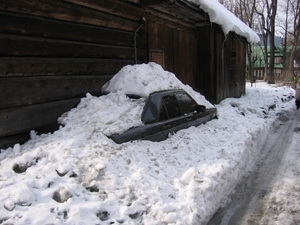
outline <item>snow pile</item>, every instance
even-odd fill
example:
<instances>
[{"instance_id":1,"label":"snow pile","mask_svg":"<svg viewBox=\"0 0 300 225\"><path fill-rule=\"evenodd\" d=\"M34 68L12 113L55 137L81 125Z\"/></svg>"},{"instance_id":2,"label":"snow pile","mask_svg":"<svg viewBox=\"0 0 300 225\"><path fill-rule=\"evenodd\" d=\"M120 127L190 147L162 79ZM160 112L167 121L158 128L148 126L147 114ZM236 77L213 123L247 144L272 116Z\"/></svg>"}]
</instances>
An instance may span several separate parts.
<instances>
[{"instance_id":1,"label":"snow pile","mask_svg":"<svg viewBox=\"0 0 300 225\"><path fill-rule=\"evenodd\" d=\"M173 73L168 72L163 70L161 66L155 63L151 63L146 64L136 65L129 65L122 68L108 83L104 85L103 90L105 92L114 92L118 91L125 94L133 94L142 96L147 97L150 93L161 90L174 89L182 89L186 86L180 82Z\"/></svg>"},{"instance_id":2,"label":"snow pile","mask_svg":"<svg viewBox=\"0 0 300 225\"><path fill-rule=\"evenodd\" d=\"M31 140L22 145L17 144L13 147L0 152L0 164L0 220L4 224L154 224L205 224L217 209L227 201L227 196L242 176L251 169L259 154L257 147L268 131L271 123L276 119L277 114L283 110L294 110L294 101L282 101L281 98L294 94L294 90L286 87L272 87L265 84L260 87L247 87L247 94L239 99L226 99L218 105L219 118L202 125L182 130L162 142L134 141L130 143L116 144L105 135L124 128L122 124L137 124L135 116L140 113L143 99L133 100L126 97L119 89L105 96L97 97L88 94L77 107L64 115L61 120L65 125L52 134L37 135L33 130L31 133ZM142 64L145 90L152 90L157 83L146 75L153 76L153 71L160 70L155 64L149 64L154 70ZM130 90L138 89L132 81L123 81ZM157 74L163 77L164 70ZM119 82L115 80L111 84Z\"/></svg>"},{"instance_id":3,"label":"snow pile","mask_svg":"<svg viewBox=\"0 0 300 225\"><path fill-rule=\"evenodd\" d=\"M211 22L215 23L221 26L223 31L225 35L232 31L239 35L243 36L244 37L251 43L258 43L260 40L259 36L243 22L239 19L232 13L225 8L222 4L220 4L218 0L188 0L200 6L201 9L208 13Z\"/></svg>"},{"instance_id":4,"label":"snow pile","mask_svg":"<svg viewBox=\"0 0 300 225\"><path fill-rule=\"evenodd\" d=\"M64 125L67 125L68 129L77 130L80 128L92 133L96 132L100 135L107 136L117 133L121 133L132 127L143 125L141 120L141 116L146 98L150 93L161 90L174 89L183 89L191 95L196 100L198 104L204 105L208 108L215 107L210 103L201 95L193 90L190 86L182 84L176 77L174 74L163 70L163 69L160 65L153 63L148 64L136 65L129 65L122 68L102 89L105 92L112 92L105 96L97 97L87 94L86 98L82 98L80 103L77 107L66 113L59 118L59 122ZM140 99L131 99L126 96L126 94L131 94L144 97ZM90 115L86 116L86 111L90 111Z\"/></svg>"},{"instance_id":5,"label":"snow pile","mask_svg":"<svg viewBox=\"0 0 300 225\"><path fill-rule=\"evenodd\" d=\"M197 102L199 104L205 105L208 109L214 106L206 100L203 96L196 92L189 86L184 84L180 81L177 78L173 73L166 71L158 64L151 62L147 64L135 65L129 65L124 67L107 83L103 86L102 91L107 93L108 92L116 92L124 94L130 94L145 97L154 92L157 91L173 89L183 89L193 97Z\"/></svg>"},{"instance_id":6,"label":"snow pile","mask_svg":"<svg viewBox=\"0 0 300 225\"><path fill-rule=\"evenodd\" d=\"M62 115L59 119L59 123L65 125L66 129L82 131L89 131L90 134L96 133L101 136L105 135L109 136L115 133L121 133L127 130L131 127L138 126L142 125L141 116L143 109L145 99L139 99L135 100L128 98L125 94L119 93L111 93L105 96L97 97L87 94L86 98L82 98L80 103L77 107ZM88 111L90 116L86 116Z\"/></svg>"}]
</instances>

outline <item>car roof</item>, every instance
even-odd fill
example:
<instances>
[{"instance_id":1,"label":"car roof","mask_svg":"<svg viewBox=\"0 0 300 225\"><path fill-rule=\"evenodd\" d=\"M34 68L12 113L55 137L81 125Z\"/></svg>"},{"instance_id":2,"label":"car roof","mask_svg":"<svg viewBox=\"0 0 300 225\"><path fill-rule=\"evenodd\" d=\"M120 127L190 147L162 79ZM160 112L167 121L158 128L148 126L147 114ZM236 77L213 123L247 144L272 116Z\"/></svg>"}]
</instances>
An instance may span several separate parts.
<instances>
[{"instance_id":1,"label":"car roof","mask_svg":"<svg viewBox=\"0 0 300 225\"><path fill-rule=\"evenodd\" d=\"M154 95L156 96L168 94L181 92L185 92L186 93L183 89L169 89L167 90L163 90L154 92L149 95L150 96L154 96Z\"/></svg>"}]
</instances>

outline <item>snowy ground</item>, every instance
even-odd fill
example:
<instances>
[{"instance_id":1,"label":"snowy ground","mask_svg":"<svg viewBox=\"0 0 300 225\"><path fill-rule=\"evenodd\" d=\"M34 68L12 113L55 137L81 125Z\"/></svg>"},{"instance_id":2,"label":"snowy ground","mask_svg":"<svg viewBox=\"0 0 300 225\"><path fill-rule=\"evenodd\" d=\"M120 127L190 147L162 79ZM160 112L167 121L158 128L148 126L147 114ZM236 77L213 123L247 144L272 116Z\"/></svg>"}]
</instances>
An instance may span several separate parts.
<instances>
[{"instance_id":1,"label":"snowy ground","mask_svg":"<svg viewBox=\"0 0 300 225\"><path fill-rule=\"evenodd\" d=\"M13 147L0 152L0 224L148 224L205 224L219 207L227 202L227 197L242 176L251 169L259 155L258 148L279 113L284 110L295 110L294 100L285 101L289 96L294 95L294 90L288 87L274 87L261 82L251 87L247 84L247 94L238 99L227 99L216 105L220 119L211 121L203 125L182 130L162 142L136 141L119 145L108 139L106 135L125 130L131 126L140 125L139 117L145 99L134 100L128 99L123 92L115 89L118 83L116 79L105 88L114 92L105 96L97 97L88 94L76 108L65 114L59 120L64 126L52 134L37 135L33 130L31 134L31 140L22 145L17 144ZM199 103L211 106L203 97L178 81L174 75L163 70L154 63L146 65L127 67L120 71L119 76L129 75L123 82L130 90L151 91L156 88L185 88ZM284 199L299 192L299 172L290 179L286 179L274 188L274 195ZM144 86L140 89L131 81L139 80ZM287 158L288 165L297 168L299 164L289 162L294 158ZM295 137L293 145L299 145L299 133ZM143 76L130 78L143 71ZM293 150L293 157L299 157L297 152ZM291 174L289 167L282 171Z\"/></svg>"},{"instance_id":2,"label":"snowy ground","mask_svg":"<svg viewBox=\"0 0 300 225\"><path fill-rule=\"evenodd\" d=\"M270 192L265 197L261 199L254 212L246 216L243 225L260 224L285 225L300 224L300 194L300 168L299 164L300 156L299 148L300 144L300 112L297 112L294 122L292 119L293 124L292 129L286 133L292 137L286 136L292 140L288 143L281 161L283 162L279 165L276 165L276 176L271 179L271 186ZM277 152L276 154L281 155Z\"/></svg>"},{"instance_id":3,"label":"snowy ground","mask_svg":"<svg viewBox=\"0 0 300 225\"><path fill-rule=\"evenodd\" d=\"M283 171L276 177L276 182L274 186L270 195L265 201L264 205L265 209L262 218L262 222L267 222L272 223L274 221L273 225L288 224L300 224L300 168L299 164L300 156L299 148L300 144L300 135L299 130L294 134L293 141L291 147L287 151L285 156L284 163L279 170Z\"/></svg>"}]
</instances>

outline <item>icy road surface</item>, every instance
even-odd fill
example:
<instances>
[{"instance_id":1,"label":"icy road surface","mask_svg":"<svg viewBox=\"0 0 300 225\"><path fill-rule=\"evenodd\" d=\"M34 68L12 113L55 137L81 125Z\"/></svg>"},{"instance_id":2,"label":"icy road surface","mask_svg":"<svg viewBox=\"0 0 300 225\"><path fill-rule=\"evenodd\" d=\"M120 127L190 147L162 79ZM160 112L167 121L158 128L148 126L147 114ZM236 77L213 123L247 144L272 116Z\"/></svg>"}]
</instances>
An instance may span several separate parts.
<instances>
[{"instance_id":1,"label":"icy road surface","mask_svg":"<svg viewBox=\"0 0 300 225\"><path fill-rule=\"evenodd\" d=\"M295 188L295 195L291 194L287 195L286 193L282 195L282 186L289 185L285 180L291 180L286 170L291 164L299 162L299 141L295 144L295 140L299 140L300 131L300 111L287 111L282 114L275 123L273 128L265 141L259 150L261 154L260 160L252 172L249 171L249 176L244 178L236 188L231 197L231 201L228 205L217 212L207 225L219 225L277 224L289 224L290 219L284 217L293 217L294 224L300 224L300 217L299 204L300 206L299 181L290 184L289 191ZM300 173L299 169L293 167L292 173L298 177ZM293 158L293 153L297 156Z\"/></svg>"}]
</instances>

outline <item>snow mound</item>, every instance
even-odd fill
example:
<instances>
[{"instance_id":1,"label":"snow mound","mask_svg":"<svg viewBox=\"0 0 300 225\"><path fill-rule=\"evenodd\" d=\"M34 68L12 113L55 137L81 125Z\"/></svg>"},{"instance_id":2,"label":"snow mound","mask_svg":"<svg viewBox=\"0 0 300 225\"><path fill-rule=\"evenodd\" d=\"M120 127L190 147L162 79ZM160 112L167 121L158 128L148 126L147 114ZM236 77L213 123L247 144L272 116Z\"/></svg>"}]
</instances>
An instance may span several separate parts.
<instances>
[{"instance_id":1,"label":"snow mound","mask_svg":"<svg viewBox=\"0 0 300 225\"><path fill-rule=\"evenodd\" d=\"M91 134L96 132L100 135L105 135L109 136L115 133L121 133L127 130L131 127L139 126L143 124L141 120L141 116L145 102L145 99L130 99L125 95L119 92L111 93L107 95L98 97L87 94L87 98L82 98L78 106L69 111L65 113L58 119L59 123L65 126L69 129L75 130L82 129L86 132Z\"/></svg>"},{"instance_id":2,"label":"snow mound","mask_svg":"<svg viewBox=\"0 0 300 225\"><path fill-rule=\"evenodd\" d=\"M175 77L175 75L162 69L160 65L153 63L138 65L126 66L118 73L104 86L103 91L111 93L98 97L87 94L85 98L82 98L78 106L62 115L59 119L59 123L73 130L83 129L91 134L95 132L99 133L99 135L104 135L108 136L116 133L120 133L124 132L130 128L143 125L141 117L146 98L150 93L161 90L172 89L183 89L191 95L196 100L198 104L205 105L208 109L214 106L210 103L200 94L187 85L185 85ZM137 99L131 99L125 95L128 94L143 96L143 98Z\"/></svg>"},{"instance_id":3,"label":"snow mound","mask_svg":"<svg viewBox=\"0 0 300 225\"><path fill-rule=\"evenodd\" d=\"M124 67L104 86L103 90L107 92L114 92L119 91L125 94L133 94L141 96L146 97L151 93L157 91L171 89L183 89L184 85L178 80L174 74L163 70L161 66L155 63L147 63L149 64L133 65L129 65Z\"/></svg>"},{"instance_id":4,"label":"snow mound","mask_svg":"<svg viewBox=\"0 0 300 225\"><path fill-rule=\"evenodd\" d=\"M189 86L184 84L172 73L164 70L160 65L153 62L147 64L133 65L129 65L124 67L108 82L103 86L102 91L107 93L114 92L118 92L123 94L132 95L137 95L142 97L146 97L150 94L157 91L175 89L183 89L188 93L196 100L198 104L202 104L209 108L214 106L206 100L205 97L196 92Z\"/></svg>"}]
</instances>

